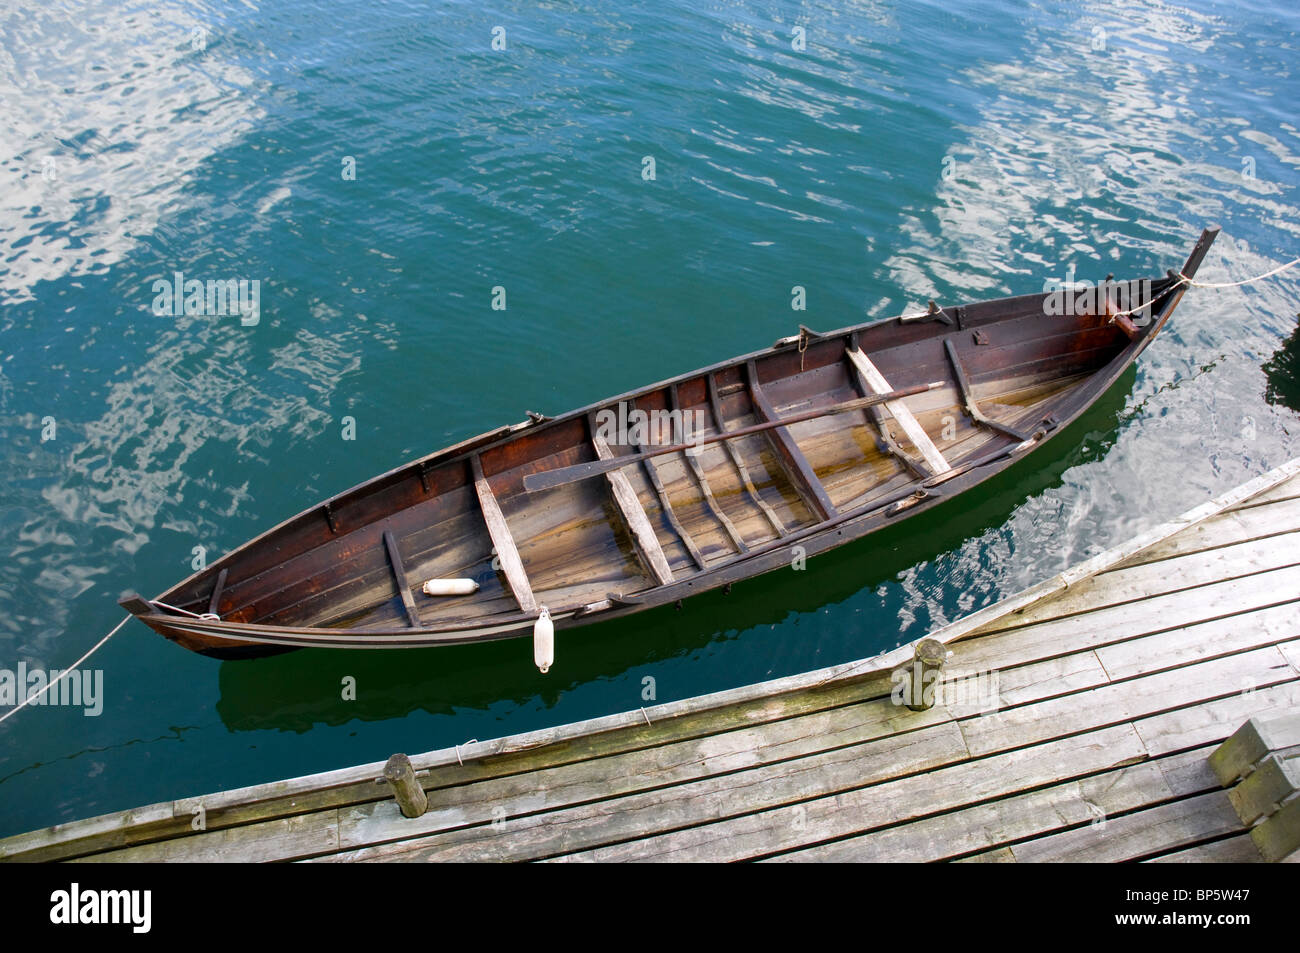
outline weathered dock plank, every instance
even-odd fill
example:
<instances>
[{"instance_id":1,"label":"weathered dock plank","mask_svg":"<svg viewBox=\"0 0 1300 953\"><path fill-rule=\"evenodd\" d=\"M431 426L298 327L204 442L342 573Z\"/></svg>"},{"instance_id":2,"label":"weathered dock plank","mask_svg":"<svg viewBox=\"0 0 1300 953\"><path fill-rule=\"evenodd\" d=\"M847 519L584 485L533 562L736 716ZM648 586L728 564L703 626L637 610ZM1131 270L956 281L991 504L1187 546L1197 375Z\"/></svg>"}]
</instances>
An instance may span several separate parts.
<instances>
[{"instance_id":1,"label":"weathered dock plank","mask_svg":"<svg viewBox=\"0 0 1300 953\"><path fill-rule=\"evenodd\" d=\"M1224 839L1210 842L1149 859L1147 863L1261 863L1263 860L1249 835L1245 834L1238 834Z\"/></svg>"},{"instance_id":2,"label":"weathered dock plank","mask_svg":"<svg viewBox=\"0 0 1300 953\"><path fill-rule=\"evenodd\" d=\"M1241 824L1224 791L1214 791L1108 819L1105 825L1086 826L1009 846L1011 855L1018 862L1116 862L1140 860L1240 832Z\"/></svg>"},{"instance_id":3,"label":"weathered dock plank","mask_svg":"<svg viewBox=\"0 0 1300 953\"><path fill-rule=\"evenodd\" d=\"M931 861L958 859L1006 844L1073 827L1088 825L1104 826L1109 818L1182 793L1170 787L1160 762L1146 761L1032 790L866 834L786 854L776 859L786 861L888 861L892 860ZM1075 769L1075 764L1064 765L1064 775ZM1170 760L1187 759L1186 754Z\"/></svg>"},{"instance_id":4,"label":"weathered dock plank","mask_svg":"<svg viewBox=\"0 0 1300 953\"><path fill-rule=\"evenodd\" d=\"M1300 529L1300 497L1293 497L1276 503L1252 505L1245 509L1236 508L1197 524L1187 530L1132 557L1116 568L1121 568L1159 561L1173 557L1245 542L1279 539Z\"/></svg>"}]
</instances>

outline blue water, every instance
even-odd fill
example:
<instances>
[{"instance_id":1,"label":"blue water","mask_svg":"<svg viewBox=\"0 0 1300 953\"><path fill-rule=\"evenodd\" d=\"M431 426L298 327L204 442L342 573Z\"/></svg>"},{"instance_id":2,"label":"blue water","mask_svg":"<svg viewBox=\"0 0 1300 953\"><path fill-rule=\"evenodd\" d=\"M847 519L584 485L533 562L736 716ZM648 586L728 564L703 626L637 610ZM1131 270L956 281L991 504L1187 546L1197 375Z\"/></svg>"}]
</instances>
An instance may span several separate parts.
<instances>
[{"instance_id":1,"label":"blue water","mask_svg":"<svg viewBox=\"0 0 1300 953\"><path fill-rule=\"evenodd\" d=\"M0 14L0 533L0 668L66 666L118 621L121 590L155 594L189 573L196 546L211 559L317 500L433 449L537 411L554 413L764 345L804 324L825 329L918 306L1038 291L1050 277L1157 274L1180 265L1203 224L1224 226L1200 277L1239 280L1300 255L1299 11L1293 4L949 3L351 3L173 3L19 3ZM403 654L302 652L247 664L191 656L132 622L92 660L104 677L103 714L32 707L0 726L0 833L643 706L648 676L660 702L874 654L1018 589L1300 453L1298 271L1241 289L1191 291L1162 337L1085 421L1028 467L913 527L685 606L561 635L551 674L534 671L527 641ZM260 318L155 315L153 282L179 271L192 278L260 281ZM807 312L790 309L793 286L806 288ZM357 679L357 700L340 698L347 675Z\"/></svg>"}]
</instances>

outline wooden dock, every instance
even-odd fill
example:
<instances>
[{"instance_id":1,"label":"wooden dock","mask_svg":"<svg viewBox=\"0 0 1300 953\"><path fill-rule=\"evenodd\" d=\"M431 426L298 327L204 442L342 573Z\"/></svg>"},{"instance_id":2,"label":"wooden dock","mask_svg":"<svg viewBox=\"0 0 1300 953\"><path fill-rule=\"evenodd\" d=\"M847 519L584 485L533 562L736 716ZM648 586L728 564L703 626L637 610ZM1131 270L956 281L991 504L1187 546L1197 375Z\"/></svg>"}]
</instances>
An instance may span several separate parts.
<instances>
[{"instance_id":1,"label":"wooden dock","mask_svg":"<svg viewBox=\"0 0 1300 953\"><path fill-rule=\"evenodd\" d=\"M915 712L898 701L905 679L917 674L914 645L852 664L608 717L410 757L428 805L421 817L404 818L378 763L177 801L70 823L0 841L0 858L12 860L178 861L690 860L1260 861L1260 847L1237 811L1243 800L1289 801L1288 825L1300 806L1289 792L1230 796L1209 765L1209 755L1251 717L1300 710L1300 460L1296 460L1137 538L931 634L948 649L933 706ZM1252 784L1259 791L1294 773L1293 749Z\"/></svg>"}]
</instances>

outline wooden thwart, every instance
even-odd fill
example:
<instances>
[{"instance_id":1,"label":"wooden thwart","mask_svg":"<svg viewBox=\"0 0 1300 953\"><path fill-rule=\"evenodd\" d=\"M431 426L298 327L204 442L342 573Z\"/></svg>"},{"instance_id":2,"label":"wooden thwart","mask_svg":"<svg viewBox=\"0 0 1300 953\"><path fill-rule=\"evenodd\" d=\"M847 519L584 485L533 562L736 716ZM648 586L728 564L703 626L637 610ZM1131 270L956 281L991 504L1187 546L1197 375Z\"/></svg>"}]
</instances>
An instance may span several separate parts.
<instances>
[{"instance_id":1,"label":"wooden thwart","mask_svg":"<svg viewBox=\"0 0 1300 953\"><path fill-rule=\"evenodd\" d=\"M924 461L903 449L893 435L887 424L887 416L883 405L867 408L866 412L875 426L876 433L884 450L902 462L908 469L921 478L928 478L933 475ZM865 396L873 393L864 376L851 364L853 368L853 378L858 392ZM858 335L855 331L849 338L849 348L858 350Z\"/></svg>"},{"instance_id":2,"label":"wooden thwart","mask_svg":"<svg viewBox=\"0 0 1300 953\"><path fill-rule=\"evenodd\" d=\"M622 469L606 473L614 500L645 562L659 585L669 585L673 580L673 574L662 548L636 493ZM607 443L593 427L592 440L597 456L602 460L611 459L615 456Z\"/></svg>"},{"instance_id":3,"label":"wooden thwart","mask_svg":"<svg viewBox=\"0 0 1300 953\"><path fill-rule=\"evenodd\" d=\"M539 611L530 583L511 532L493 492L484 475L480 458L476 453L471 458L475 488L488 531L497 552L504 575L521 610L527 613L535 613Z\"/></svg>"},{"instance_id":4,"label":"wooden thwart","mask_svg":"<svg viewBox=\"0 0 1300 953\"><path fill-rule=\"evenodd\" d=\"M995 420L982 412L975 400L972 388L951 338L947 338L944 342L945 349L953 370L967 413L976 424L1005 434L1019 441L1029 440L1033 435Z\"/></svg>"},{"instance_id":5,"label":"wooden thwart","mask_svg":"<svg viewBox=\"0 0 1300 953\"><path fill-rule=\"evenodd\" d=\"M390 564L395 584L404 607L410 626L414 628L420 628L420 621L413 596L400 555L395 537L391 531L385 530L382 535Z\"/></svg>"},{"instance_id":6,"label":"wooden thwart","mask_svg":"<svg viewBox=\"0 0 1300 953\"><path fill-rule=\"evenodd\" d=\"M598 476L617 468L629 466L654 458L698 449L703 446L757 433L765 433L777 428L785 429L793 424L823 417L851 412L942 387L942 383L937 382L910 387L835 404L819 406L812 410L783 417L772 417L761 423L696 438L689 442L640 448L637 453L604 460L591 461L551 470L529 473L523 479L524 488L530 492L551 489Z\"/></svg>"},{"instance_id":7,"label":"wooden thwart","mask_svg":"<svg viewBox=\"0 0 1300 953\"><path fill-rule=\"evenodd\" d=\"M837 516L838 511L816 473L785 426L780 426L766 432L783 463L794 486L800 491L821 522ZM767 422L778 421L780 417L760 386L755 362L751 360L746 363L747 380L754 406L759 415Z\"/></svg>"},{"instance_id":8,"label":"wooden thwart","mask_svg":"<svg viewBox=\"0 0 1300 953\"><path fill-rule=\"evenodd\" d=\"M935 475L945 472L951 467L907 406L900 400L886 402L885 407L893 416ZM857 346L846 349L846 354L872 392L878 394L889 393L894 389L867 356Z\"/></svg>"}]
</instances>

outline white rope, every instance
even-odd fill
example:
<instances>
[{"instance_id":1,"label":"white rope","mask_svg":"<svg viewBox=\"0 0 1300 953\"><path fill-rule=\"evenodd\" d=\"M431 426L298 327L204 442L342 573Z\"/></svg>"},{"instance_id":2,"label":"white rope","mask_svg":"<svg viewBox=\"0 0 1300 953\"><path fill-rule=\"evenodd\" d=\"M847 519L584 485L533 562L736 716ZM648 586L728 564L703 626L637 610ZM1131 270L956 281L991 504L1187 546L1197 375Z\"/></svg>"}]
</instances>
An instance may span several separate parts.
<instances>
[{"instance_id":1,"label":"white rope","mask_svg":"<svg viewBox=\"0 0 1300 953\"><path fill-rule=\"evenodd\" d=\"M1197 281L1179 273L1178 278L1170 287L1161 292L1161 295L1167 294L1185 284L1193 287L1215 289L1238 287L1260 281L1285 271L1300 263L1300 258L1296 258L1265 273L1239 281L1222 283ZM1124 311L1110 312L1110 317L1129 316L1150 307L1157 298L1153 298L1143 304Z\"/></svg>"},{"instance_id":2,"label":"white rope","mask_svg":"<svg viewBox=\"0 0 1300 953\"><path fill-rule=\"evenodd\" d=\"M1280 273L1300 263L1299 257L1266 273L1240 281L1223 283L1201 282L1186 278L1180 274L1180 278L1195 287L1208 288L1225 288L1236 287L1256 282Z\"/></svg>"},{"instance_id":3,"label":"white rope","mask_svg":"<svg viewBox=\"0 0 1300 953\"><path fill-rule=\"evenodd\" d=\"M28 697L14 708L0 717L1 723L49 691L65 677L73 671L102 646L126 624L132 617L129 613L106 635L70 667L62 671L58 677L47 684L44 688Z\"/></svg>"},{"instance_id":4,"label":"white rope","mask_svg":"<svg viewBox=\"0 0 1300 953\"><path fill-rule=\"evenodd\" d=\"M219 615L212 613L197 613L156 600L151 600L149 604L155 607L159 607L200 620L209 621L220 621Z\"/></svg>"}]
</instances>

